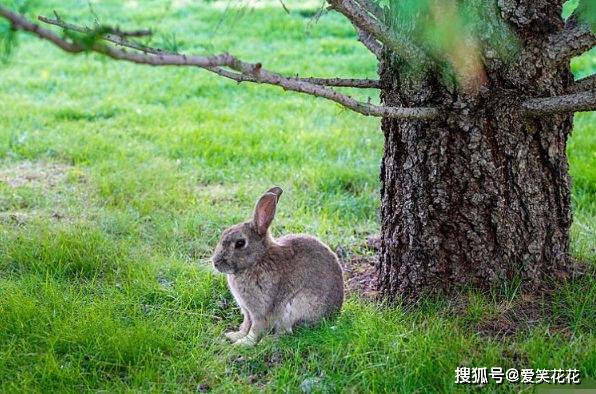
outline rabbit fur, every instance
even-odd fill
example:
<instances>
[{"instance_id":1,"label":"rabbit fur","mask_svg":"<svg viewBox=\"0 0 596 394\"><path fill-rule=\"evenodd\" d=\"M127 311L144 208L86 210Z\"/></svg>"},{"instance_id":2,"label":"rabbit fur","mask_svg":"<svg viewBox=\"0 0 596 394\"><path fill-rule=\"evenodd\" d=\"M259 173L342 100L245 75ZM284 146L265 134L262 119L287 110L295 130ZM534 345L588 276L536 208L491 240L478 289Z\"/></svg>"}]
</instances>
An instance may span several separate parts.
<instances>
[{"instance_id":1,"label":"rabbit fur","mask_svg":"<svg viewBox=\"0 0 596 394\"><path fill-rule=\"evenodd\" d=\"M258 201L252 219L229 228L224 231L212 257L214 267L219 271L226 274L229 287L245 318L238 331L226 333L226 337L234 343L240 345L255 345L262 336L272 331L277 335L288 333L298 324L313 324L324 318L338 313L343 303L344 295L342 270L337 257L330 248L313 236L305 235L287 235L278 239L272 239L269 227L274 217L278 200L283 190L277 186L267 191Z\"/></svg>"}]
</instances>

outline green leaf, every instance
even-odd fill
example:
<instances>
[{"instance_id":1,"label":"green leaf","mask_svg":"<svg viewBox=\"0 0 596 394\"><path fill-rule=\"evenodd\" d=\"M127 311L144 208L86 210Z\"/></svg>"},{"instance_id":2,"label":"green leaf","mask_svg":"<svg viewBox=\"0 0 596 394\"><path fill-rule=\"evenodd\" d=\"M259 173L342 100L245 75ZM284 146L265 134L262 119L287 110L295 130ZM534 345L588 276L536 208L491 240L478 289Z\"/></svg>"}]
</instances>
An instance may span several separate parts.
<instances>
[{"instance_id":1,"label":"green leaf","mask_svg":"<svg viewBox=\"0 0 596 394\"><path fill-rule=\"evenodd\" d=\"M16 47L18 45L17 32L8 21L2 19L0 22L0 63L5 64L8 62ZM28 12L37 2L36 0L9 0L4 3L6 7L19 13L24 14Z\"/></svg>"},{"instance_id":2,"label":"green leaf","mask_svg":"<svg viewBox=\"0 0 596 394\"><path fill-rule=\"evenodd\" d=\"M12 28L10 24L6 22L0 22L0 63L4 64L8 62L17 44L17 36L16 31Z\"/></svg>"}]
</instances>

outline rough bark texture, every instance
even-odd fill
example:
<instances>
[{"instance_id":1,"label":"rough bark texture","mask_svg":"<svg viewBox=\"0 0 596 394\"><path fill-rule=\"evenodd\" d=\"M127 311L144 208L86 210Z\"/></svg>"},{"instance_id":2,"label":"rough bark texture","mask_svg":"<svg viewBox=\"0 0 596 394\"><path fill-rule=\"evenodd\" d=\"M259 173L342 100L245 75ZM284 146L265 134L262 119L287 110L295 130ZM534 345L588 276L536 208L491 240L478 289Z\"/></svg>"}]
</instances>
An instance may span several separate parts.
<instances>
[{"instance_id":1,"label":"rough bark texture","mask_svg":"<svg viewBox=\"0 0 596 394\"><path fill-rule=\"evenodd\" d=\"M523 98L563 94L572 83L568 62L557 65L545 58L541 50L548 35L560 31L564 25L560 15L562 1L540 0L498 0L498 8L502 16L512 27L520 41L518 60L508 63L495 59L481 36L480 44L486 79L484 87L474 93L452 90L439 82L436 71L416 79L405 76L401 63L385 52L380 67L383 104L394 106L435 106L448 109L442 118L431 121L406 121L384 118L382 124L385 140L385 150L381 169L382 191L382 235L380 257L380 290L385 297L411 300L427 294L446 293L463 286L486 288L518 277L529 283L539 283L569 264L570 184L565 146L572 126L572 115L562 114L528 117L516 109Z\"/></svg>"}]
</instances>

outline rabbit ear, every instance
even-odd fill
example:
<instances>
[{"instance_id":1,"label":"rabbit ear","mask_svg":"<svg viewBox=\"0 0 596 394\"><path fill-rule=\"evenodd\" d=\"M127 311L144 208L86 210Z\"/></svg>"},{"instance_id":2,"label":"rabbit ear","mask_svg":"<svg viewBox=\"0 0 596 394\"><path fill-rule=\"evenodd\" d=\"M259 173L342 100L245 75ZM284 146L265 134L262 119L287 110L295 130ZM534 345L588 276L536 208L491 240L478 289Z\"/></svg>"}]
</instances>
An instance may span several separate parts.
<instances>
[{"instance_id":1,"label":"rabbit ear","mask_svg":"<svg viewBox=\"0 0 596 394\"><path fill-rule=\"evenodd\" d=\"M267 193L272 193L276 195L278 202L281 195L282 195L283 191L280 187L275 186L267 191Z\"/></svg>"},{"instance_id":2,"label":"rabbit ear","mask_svg":"<svg viewBox=\"0 0 596 394\"><path fill-rule=\"evenodd\" d=\"M267 192L261 197L257 203L254 214L254 224L256 228L259 235L265 235L275 215L278 196L272 192Z\"/></svg>"}]
</instances>

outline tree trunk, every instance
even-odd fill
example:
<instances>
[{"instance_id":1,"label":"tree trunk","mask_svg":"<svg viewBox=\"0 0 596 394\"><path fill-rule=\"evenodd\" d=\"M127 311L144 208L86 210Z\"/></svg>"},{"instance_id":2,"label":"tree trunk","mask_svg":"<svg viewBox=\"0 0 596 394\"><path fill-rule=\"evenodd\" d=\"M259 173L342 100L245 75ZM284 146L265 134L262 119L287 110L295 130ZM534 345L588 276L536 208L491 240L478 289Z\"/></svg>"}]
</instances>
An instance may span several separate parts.
<instances>
[{"instance_id":1,"label":"tree trunk","mask_svg":"<svg viewBox=\"0 0 596 394\"><path fill-rule=\"evenodd\" d=\"M413 300L428 294L446 293L465 286L487 289L515 278L537 284L569 264L570 186L566 153L566 142L572 126L572 115L549 115L538 118L525 116L518 108L523 97L549 96L563 93L572 81L568 63L558 65L546 56L540 46L547 34L562 30L561 1L499 0L497 9L519 38L519 51L516 60L507 64L491 57L485 48L481 50L485 76L483 88L472 92L459 88L454 91L441 83L435 71L418 78L408 77L402 64L385 52L381 61L380 74L384 89L380 95L384 104L395 106L436 106L444 109L444 116L437 120L409 122L386 118L382 122L385 144L381 173L382 187L380 273L380 289L385 298Z\"/></svg>"}]
</instances>

